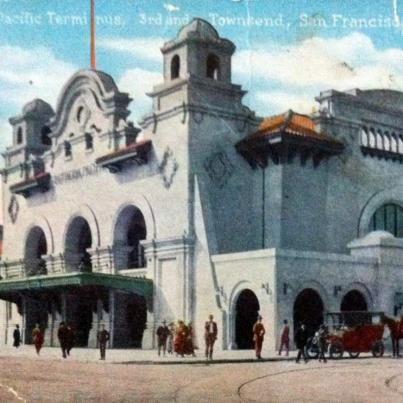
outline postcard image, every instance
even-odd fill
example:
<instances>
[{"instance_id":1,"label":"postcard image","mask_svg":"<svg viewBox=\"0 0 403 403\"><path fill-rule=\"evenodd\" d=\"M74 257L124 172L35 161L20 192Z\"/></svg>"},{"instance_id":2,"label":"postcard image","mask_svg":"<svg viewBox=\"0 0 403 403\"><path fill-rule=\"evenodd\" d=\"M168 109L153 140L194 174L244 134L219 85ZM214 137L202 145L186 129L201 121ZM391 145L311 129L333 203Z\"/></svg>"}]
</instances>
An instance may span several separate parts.
<instances>
[{"instance_id":1,"label":"postcard image","mask_svg":"<svg viewBox=\"0 0 403 403\"><path fill-rule=\"evenodd\" d=\"M193 0L0 0L0 147L1 157L0 274L0 402L395 402L403 400L403 360L399 360L403 326L403 4L402 0Z\"/></svg>"}]
</instances>

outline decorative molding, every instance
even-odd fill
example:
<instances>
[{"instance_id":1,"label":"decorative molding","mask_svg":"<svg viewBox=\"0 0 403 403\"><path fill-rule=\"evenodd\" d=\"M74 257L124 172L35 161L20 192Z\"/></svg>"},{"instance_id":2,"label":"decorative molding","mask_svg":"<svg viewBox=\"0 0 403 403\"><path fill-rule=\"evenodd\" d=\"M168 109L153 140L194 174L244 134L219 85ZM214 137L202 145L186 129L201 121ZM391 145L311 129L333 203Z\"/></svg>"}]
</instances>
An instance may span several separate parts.
<instances>
[{"instance_id":1,"label":"decorative molding","mask_svg":"<svg viewBox=\"0 0 403 403\"><path fill-rule=\"evenodd\" d=\"M168 189L172 185L174 177L176 173L179 168L179 165L175 157L173 152L169 146L165 149L162 160L158 167L158 170L163 180L164 186Z\"/></svg>"},{"instance_id":2,"label":"decorative molding","mask_svg":"<svg viewBox=\"0 0 403 403\"><path fill-rule=\"evenodd\" d=\"M15 223L18 217L19 209L19 204L17 199L15 195L12 195L8 206L8 213L13 224Z\"/></svg>"},{"instance_id":3,"label":"decorative molding","mask_svg":"<svg viewBox=\"0 0 403 403\"><path fill-rule=\"evenodd\" d=\"M233 173L234 167L227 155L224 151L217 151L210 156L206 158L204 162L204 166L212 182L220 189L224 187Z\"/></svg>"}]
</instances>

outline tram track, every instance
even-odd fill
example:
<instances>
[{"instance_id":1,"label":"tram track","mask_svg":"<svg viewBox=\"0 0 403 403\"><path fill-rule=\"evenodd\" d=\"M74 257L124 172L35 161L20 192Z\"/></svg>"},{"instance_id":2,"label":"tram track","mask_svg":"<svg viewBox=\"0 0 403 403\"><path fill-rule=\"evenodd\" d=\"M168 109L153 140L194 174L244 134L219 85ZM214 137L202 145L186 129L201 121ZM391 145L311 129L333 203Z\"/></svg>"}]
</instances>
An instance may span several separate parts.
<instances>
[{"instance_id":1,"label":"tram track","mask_svg":"<svg viewBox=\"0 0 403 403\"><path fill-rule=\"evenodd\" d=\"M259 400L248 398L242 395L242 389L246 386L263 379L276 378L274 377L300 372L306 372L342 368L347 368L367 366L373 366L377 364L370 362L366 363L360 363L350 364L330 365L325 367L319 366L308 368L297 368L284 370L270 373L253 378L249 379L238 386L237 390L237 394L239 398L240 402L246 403L247 402L258 402ZM403 392L400 392L397 388L392 385L394 380L399 377L403 376L403 372L400 372L389 377L384 380L385 386L387 387L395 393L400 394L398 395L403 396Z\"/></svg>"}]
</instances>

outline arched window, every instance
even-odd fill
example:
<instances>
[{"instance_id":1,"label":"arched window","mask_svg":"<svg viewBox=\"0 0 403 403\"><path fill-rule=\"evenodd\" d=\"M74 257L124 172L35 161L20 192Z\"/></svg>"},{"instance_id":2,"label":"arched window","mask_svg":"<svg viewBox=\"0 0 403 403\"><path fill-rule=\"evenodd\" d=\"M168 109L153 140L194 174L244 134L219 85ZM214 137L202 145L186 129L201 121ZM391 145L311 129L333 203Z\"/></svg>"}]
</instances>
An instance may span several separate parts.
<instances>
[{"instance_id":1,"label":"arched window","mask_svg":"<svg viewBox=\"0 0 403 403\"><path fill-rule=\"evenodd\" d=\"M86 150L90 150L93 149L93 136L89 133L85 133L85 138Z\"/></svg>"},{"instance_id":2,"label":"arched window","mask_svg":"<svg viewBox=\"0 0 403 403\"><path fill-rule=\"evenodd\" d=\"M65 141L64 144L64 149L65 157L70 157L72 156L72 152L71 143L67 141Z\"/></svg>"},{"instance_id":3,"label":"arched window","mask_svg":"<svg viewBox=\"0 0 403 403\"><path fill-rule=\"evenodd\" d=\"M384 205L377 209L371 219L370 226L370 231L379 230L388 231L396 237L403 238L403 208L395 204L390 203Z\"/></svg>"},{"instance_id":4,"label":"arched window","mask_svg":"<svg viewBox=\"0 0 403 403\"><path fill-rule=\"evenodd\" d=\"M180 71L180 59L178 55L174 55L171 61L171 79L175 79L179 77Z\"/></svg>"},{"instance_id":5,"label":"arched window","mask_svg":"<svg viewBox=\"0 0 403 403\"><path fill-rule=\"evenodd\" d=\"M379 149L384 149L383 135L381 131L379 129L376 133L376 148Z\"/></svg>"},{"instance_id":6,"label":"arched window","mask_svg":"<svg viewBox=\"0 0 403 403\"><path fill-rule=\"evenodd\" d=\"M21 127L20 126L17 130L16 143L18 144L22 144L23 140L23 131Z\"/></svg>"},{"instance_id":7,"label":"arched window","mask_svg":"<svg viewBox=\"0 0 403 403\"><path fill-rule=\"evenodd\" d=\"M43 145L45 145L50 146L52 143L51 139L49 135L51 132L51 131L48 126L45 125L41 130L41 141Z\"/></svg>"},{"instance_id":8,"label":"arched window","mask_svg":"<svg viewBox=\"0 0 403 403\"><path fill-rule=\"evenodd\" d=\"M391 144L389 132L385 132L384 135L384 148L386 151L390 151L390 148Z\"/></svg>"},{"instance_id":9,"label":"arched window","mask_svg":"<svg viewBox=\"0 0 403 403\"><path fill-rule=\"evenodd\" d=\"M376 146L376 136L375 131L372 127L369 131L369 146L373 148L377 147Z\"/></svg>"},{"instance_id":10,"label":"arched window","mask_svg":"<svg viewBox=\"0 0 403 403\"><path fill-rule=\"evenodd\" d=\"M397 153L398 151L398 141L396 135L397 134L393 132L391 135L391 151Z\"/></svg>"},{"instance_id":11,"label":"arched window","mask_svg":"<svg viewBox=\"0 0 403 403\"><path fill-rule=\"evenodd\" d=\"M216 55L212 54L210 54L207 59L207 77L215 80L219 80L220 76L220 63L219 59Z\"/></svg>"},{"instance_id":12,"label":"arched window","mask_svg":"<svg viewBox=\"0 0 403 403\"><path fill-rule=\"evenodd\" d=\"M368 132L367 128L363 127L361 131L361 145L367 147L369 146L369 141Z\"/></svg>"}]
</instances>

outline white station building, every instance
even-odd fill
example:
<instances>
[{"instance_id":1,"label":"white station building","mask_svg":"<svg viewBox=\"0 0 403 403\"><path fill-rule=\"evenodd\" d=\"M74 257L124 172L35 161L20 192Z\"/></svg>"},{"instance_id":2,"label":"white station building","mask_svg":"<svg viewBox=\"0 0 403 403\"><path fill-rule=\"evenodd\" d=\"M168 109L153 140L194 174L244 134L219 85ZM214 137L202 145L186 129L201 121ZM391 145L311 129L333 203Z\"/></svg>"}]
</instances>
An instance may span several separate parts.
<instances>
[{"instance_id":1,"label":"white station building","mask_svg":"<svg viewBox=\"0 0 403 403\"><path fill-rule=\"evenodd\" d=\"M219 329L217 349L252 348L252 326L259 312L267 330L265 349L275 349L284 318L293 326L304 321L311 331L320 324L326 311L353 310L374 310L397 314L403 303L403 207L403 93L387 90L324 92L317 97L319 113L309 117L290 111L263 120L242 103L245 91L231 80L231 59L236 48L232 42L224 38L207 22L197 18L180 30L176 38L162 46L164 81L149 93L153 101L152 111L141 120L141 130L128 121L130 97L119 90L111 76L95 70L79 70L62 89L55 109L40 98L25 105L21 113L9 120L13 128L13 144L4 152L3 189L4 239L0 286L0 298L4 300L0 323L0 343L12 343L12 332L16 324L21 325L24 342L30 344L33 325L40 322L47 345L58 345L56 330L62 319L76 329L76 345L94 347L100 322L111 331L111 346L125 348L154 348L156 328L162 320L194 322L198 346L203 347L204 321L213 313Z\"/></svg>"}]
</instances>

